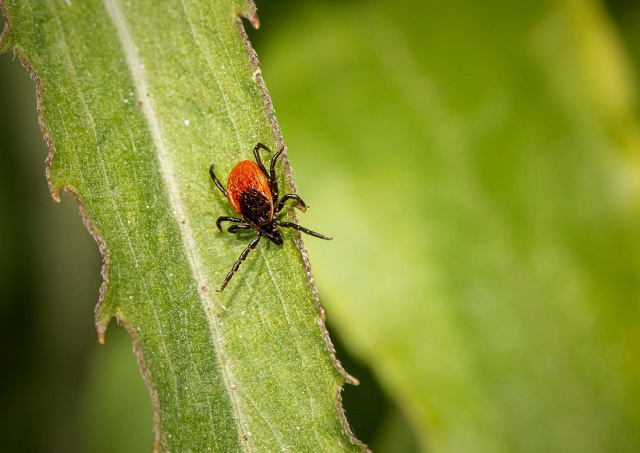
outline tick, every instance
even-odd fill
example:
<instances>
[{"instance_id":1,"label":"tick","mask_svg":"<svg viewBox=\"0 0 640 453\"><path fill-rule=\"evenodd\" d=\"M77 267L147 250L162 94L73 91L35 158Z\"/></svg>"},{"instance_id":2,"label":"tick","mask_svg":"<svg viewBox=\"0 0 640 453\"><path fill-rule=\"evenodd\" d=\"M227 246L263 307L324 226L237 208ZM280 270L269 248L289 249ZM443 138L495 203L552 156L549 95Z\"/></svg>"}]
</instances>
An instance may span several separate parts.
<instances>
[{"instance_id":1,"label":"tick","mask_svg":"<svg viewBox=\"0 0 640 453\"><path fill-rule=\"evenodd\" d=\"M229 216L219 216L216 222L218 229L222 231L221 222L229 222L234 223L226 230L230 233L236 233L240 230L255 230L256 236L243 251L225 278L218 292L222 292L248 255L250 251L254 250L264 235L276 245L283 245L283 239L278 227L292 228L318 238L328 240L333 239L303 227L295 223L280 220L276 215L281 212L287 201L292 200L296 202L295 206L303 212L307 209L305 202L296 194L286 194L279 198L278 184L275 169L277 161L285 148L279 150L271 157L269 173L263 164L259 154L260 149L271 152L269 148L262 143L258 143L253 150L255 162L248 160L239 162L232 170L228 178L226 190L215 175L213 163L208 171L214 183L229 201L234 210L239 214L241 218Z\"/></svg>"}]
</instances>

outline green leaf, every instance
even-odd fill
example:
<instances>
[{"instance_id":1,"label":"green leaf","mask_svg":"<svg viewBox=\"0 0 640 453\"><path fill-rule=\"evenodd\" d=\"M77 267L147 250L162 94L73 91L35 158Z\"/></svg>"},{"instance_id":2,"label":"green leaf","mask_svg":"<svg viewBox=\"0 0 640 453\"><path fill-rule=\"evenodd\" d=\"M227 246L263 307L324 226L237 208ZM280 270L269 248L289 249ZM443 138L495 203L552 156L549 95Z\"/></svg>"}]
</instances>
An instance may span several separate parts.
<instances>
[{"instance_id":1,"label":"green leaf","mask_svg":"<svg viewBox=\"0 0 640 453\"><path fill-rule=\"evenodd\" d=\"M322 229L332 228L342 247L336 251L310 244L322 293L345 345L374 369L386 391L409 417L427 451L445 452L556 451L637 451L640 447L640 313L638 306L640 288L639 127L632 108L638 104L626 57L602 6L593 1L517 2L467 0L455 3L394 1L312 3L287 16L287 25L260 50L291 148L304 153L296 167L305 193L323 196L307 217Z\"/></svg>"},{"instance_id":2,"label":"green leaf","mask_svg":"<svg viewBox=\"0 0 640 453\"><path fill-rule=\"evenodd\" d=\"M2 46L11 47L36 80L42 128L51 150L47 170L54 199L62 188L77 196L85 221L104 254L104 282L96 317L100 339L113 316L128 329L155 408L156 448L171 451L312 451L363 450L363 446L351 435L338 400L342 384L351 379L335 361L311 278L306 253L298 235L287 229L282 248L264 241L250 256L224 293L215 291L248 241L244 236L221 233L215 227L216 217L234 213L210 180L208 169L213 161L222 179L239 160L251 158L251 150L258 140L277 150L283 143L254 57L239 16L258 24L254 5L248 1L171 2L102 0L5 0L3 7L8 26ZM286 191L294 190L286 156L278 169L286 175L279 182Z\"/></svg>"}]
</instances>

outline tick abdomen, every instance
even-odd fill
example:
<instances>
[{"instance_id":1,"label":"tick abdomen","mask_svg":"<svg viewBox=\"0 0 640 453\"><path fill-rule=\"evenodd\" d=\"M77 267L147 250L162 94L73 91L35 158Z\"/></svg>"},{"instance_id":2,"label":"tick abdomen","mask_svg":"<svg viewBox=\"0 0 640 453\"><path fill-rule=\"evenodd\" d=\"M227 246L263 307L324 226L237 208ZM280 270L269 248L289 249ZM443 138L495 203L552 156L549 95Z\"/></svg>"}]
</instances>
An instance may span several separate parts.
<instances>
[{"instance_id":1,"label":"tick abdomen","mask_svg":"<svg viewBox=\"0 0 640 453\"><path fill-rule=\"evenodd\" d=\"M241 214L244 218L254 225L260 227L268 223L272 220L272 204L268 198L261 192L253 188L249 188L243 192L239 197L239 203Z\"/></svg>"}]
</instances>

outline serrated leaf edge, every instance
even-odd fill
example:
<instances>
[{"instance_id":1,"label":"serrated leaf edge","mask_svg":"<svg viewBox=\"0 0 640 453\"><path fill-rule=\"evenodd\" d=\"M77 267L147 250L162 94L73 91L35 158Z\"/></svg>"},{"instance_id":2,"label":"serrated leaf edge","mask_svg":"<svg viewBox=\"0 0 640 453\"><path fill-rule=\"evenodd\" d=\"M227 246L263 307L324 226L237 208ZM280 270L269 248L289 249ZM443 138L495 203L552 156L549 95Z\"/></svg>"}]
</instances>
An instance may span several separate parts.
<instances>
[{"instance_id":1,"label":"serrated leaf edge","mask_svg":"<svg viewBox=\"0 0 640 453\"><path fill-rule=\"evenodd\" d=\"M237 22L240 34L248 52L251 63L254 69L254 79L262 94L263 100L279 149L284 148L281 159L287 180L291 187L293 193L298 193L292 174L290 164L288 160L286 146L275 113L272 101L261 73L258 57L251 43L239 16ZM319 296L312 273L308 253L302 239L301 233L296 230L294 236L296 246L300 252L302 260L304 264L309 286L312 292L319 315L318 325L333 363L343 379L344 383L359 385L359 381L345 370L338 358L326 326L326 312L320 301ZM366 445L356 438L348 422L342 403L342 397L343 383L337 387L334 397L337 409L339 413L344 431L353 443L361 447L366 451L371 451ZM297 213L292 212L294 219L297 223ZM254 0L249 0L252 4Z\"/></svg>"},{"instance_id":2,"label":"serrated leaf edge","mask_svg":"<svg viewBox=\"0 0 640 453\"><path fill-rule=\"evenodd\" d=\"M4 2L0 0L0 9L2 13L2 16L4 20L4 27L2 33L0 33L0 54L2 54L10 49L13 45L9 37L10 31L10 21L6 9Z\"/></svg>"}]
</instances>

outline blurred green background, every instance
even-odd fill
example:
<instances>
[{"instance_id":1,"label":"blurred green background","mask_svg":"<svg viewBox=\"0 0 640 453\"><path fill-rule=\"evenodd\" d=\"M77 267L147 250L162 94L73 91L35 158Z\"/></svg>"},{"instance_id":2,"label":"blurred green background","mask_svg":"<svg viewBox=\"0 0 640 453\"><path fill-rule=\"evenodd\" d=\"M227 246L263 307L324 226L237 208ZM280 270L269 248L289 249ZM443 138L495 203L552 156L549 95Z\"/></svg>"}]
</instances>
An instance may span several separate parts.
<instances>
[{"instance_id":1,"label":"blurred green background","mask_svg":"<svg viewBox=\"0 0 640 453\"><path fill-rule=\"evenodd\" d=\"M640 257L640 137L638 115L640 3L634 1L480 2L339 1L323 0L314 2L258 2L262 29L250 32L284 135L299 192L311 207L300 223L336 238L329 244L306 240L322 302L327 309L329 326L345 368L361 380L360 387L346 387L343 396L347 415L357 436L378 452L441 451L640 451L640 313L638 309ZM0 444L5 451L149 451L153 440L151 406L125 331L114 325L108 330L105 347L97 345L92 313L99 294L101 260L96 245L84 228L73 197L64 194L60 206L51 201L44 173L47 150L37 124L34 84L12 54L0 56L0 406Z\"/></svg>"}]
</instances>

